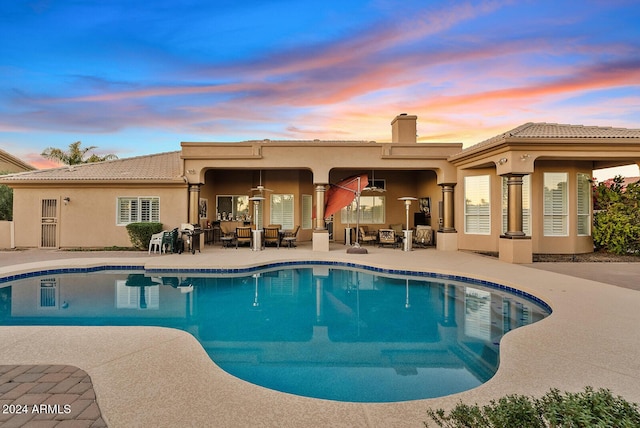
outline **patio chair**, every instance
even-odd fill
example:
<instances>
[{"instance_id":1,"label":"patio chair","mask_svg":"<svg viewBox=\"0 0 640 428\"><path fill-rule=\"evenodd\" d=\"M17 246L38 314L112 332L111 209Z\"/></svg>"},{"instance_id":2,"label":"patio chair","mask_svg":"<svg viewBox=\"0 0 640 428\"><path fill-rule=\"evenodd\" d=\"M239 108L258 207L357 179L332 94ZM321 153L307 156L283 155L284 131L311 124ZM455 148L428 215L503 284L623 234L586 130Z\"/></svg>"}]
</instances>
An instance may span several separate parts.
<instances>
[{"instance_id":1,"label":"patio chair","mask_svg":"<svg viewBox=\"0 0 640 428\"><path fill-rule=\"evenodd\" d=\"M398 237L393 229L379 229L378 234L378 242L379 246L389 245L397 249L399 245Z\"/></svg>"},{"instance_id":2,"label":"patio chair","mask_svg":"<svg viewBox=\"0 0 640 428\"><path fill-rule=\"evenodd\" d=\"M419 245L423 247L427 246L432 245L433 232L431 226L425 225L417 225L416 228L416 232L413 238L413 242L415 245Z\"/></svg>"},{"instance_id":3,"label":"patio chair","mask_svg":"<svg viewBox=\"0 0 640 428\"><path fill-rule=\"evenodd\" d=\"M247 244L251 247L251 228L249 227L237 227L236 230L235 236L236 246L236 250L240 244Z\"/></svg>"},{"instance_id":4,"label":"patio chair","mask_svg":"<svg viewBox=\"0 0 640 428\"><path fill-rule=\"evenodd\" d=\"M296 247L295 243L297 240L297 235L300 228L300 224L299 226L298 224L293 232L285 233L284 237L282 239L283 243L287 244L288 248L291 248L291 246Z\"/></svg>"},{"instance_id":5,"label":"patio chair","mask_svg":"<svg viewBox=\"0 0 640 428\"><path fill-rule=\"evenodd\" d=\"M378 238L377 236L377 232L375 233L370 233L365 226L360 226L358 232L359 233L358 240L360 244L372 244L372 245L376 243Z\"/></svg>"},{"instance_id":6,"label":"patio chair","mask_svg":"<svg viewBox=\"0 0 640 428\"><path fill-rule=\"evenodd\" d=\"M151 237L149 244L148 253L151 254L152 250L152 248L154 253L158 252L162 254L162 244L164 233L165 232L158 232L160 233L153 234Z\"/></svg>"},{"instance_id":7,"label":"patio chair","mask_svg":"<svg viewBox=\"0 0 640 428\"><path fill-rule=\"evenodd\" d=\"M403 235L403 224L390 224L388 229L392 229L397 237L402 237Z\"/></svg>"},{"instance_id":8,"label":"patio chair","mask_svg":"<svg viewBox=\"0 0 640 428\"><path fill-rule=\"evenodd\" d=\"M177 253L177 247L178 237L179 233L178 228L175 228L171 231L164 231L163 234L161 246L164 253Z\"/></svg>"},{"instance_id":9,"label":"patio chair","mask_svg":"<svg viewBox=\"0 0 640 428\"><path fill-rule=\"evenodd\" d=\"M264 230L264 235L263 246L270 244L275 244L279 250L281 236L279 228L273 227L265 227Z\"/></svg>"}]
</instances>

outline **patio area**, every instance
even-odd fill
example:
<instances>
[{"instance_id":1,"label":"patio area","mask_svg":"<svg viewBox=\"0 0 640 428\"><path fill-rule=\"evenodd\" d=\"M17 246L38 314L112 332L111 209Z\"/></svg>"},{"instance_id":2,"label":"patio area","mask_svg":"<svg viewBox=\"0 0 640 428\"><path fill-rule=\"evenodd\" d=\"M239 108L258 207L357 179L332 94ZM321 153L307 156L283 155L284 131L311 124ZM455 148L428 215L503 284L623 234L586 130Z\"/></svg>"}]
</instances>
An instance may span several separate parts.
<instances>
[{"instance_id":1,"label":"patio area","mask_svg":"<svg viewBox=\"0 0 640 428\"><path fill-rule=\"evenodd\" d=\"M563 264L563 273L547 271L543 265L518 265L503 263L493 258L461 252L444 252L429 248L407 252L390 248L367 247L369 254L347 254L345 245L332 244L329 253L313 252L310 243L301 242L296 248L268 248L262 251L206 246L202 253L190 254L149 255L145 252L78 252L35 250L0 252L0 277L47 268L137 263L147 267L208 268L261 265L270 262L299 260L355 262L378 267L455 274L500 283L526 291L546 301L553 309L554 313L543 321L510 332L502 339L500 368L492 379L478 388L442 398L396 403L370 404L336 402L289 395L250 384L226 374L211 361L198 342L186 332L166 328L144 327L0 327L0 365L68 365L78 367L90 376L103 419L109 427L152 426L164 427L179 426L271 426L420 427L426 418L426 408L450 408L460 401L482 403L512 393L540 396L552 388L576 392L587 386L607 388L631 401L640 402L640 363L637 358L640 348L640 292L625 287L640 276L640 263ZM590 269L600 273L599 278L614 281L614 286L581 278Z\"/></svg>"}]
</instances>

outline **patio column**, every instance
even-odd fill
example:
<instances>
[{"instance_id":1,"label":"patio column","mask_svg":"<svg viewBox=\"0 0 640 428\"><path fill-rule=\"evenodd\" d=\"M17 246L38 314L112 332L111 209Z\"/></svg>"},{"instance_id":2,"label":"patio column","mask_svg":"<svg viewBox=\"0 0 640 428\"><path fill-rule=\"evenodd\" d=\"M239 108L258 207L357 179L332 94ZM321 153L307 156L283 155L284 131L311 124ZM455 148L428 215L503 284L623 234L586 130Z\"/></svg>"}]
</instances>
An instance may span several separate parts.
<instances>
[{"instance_id":1,"label":"patio column","mask_svg":"<svg viewBox=\"0 0 640 428\"><path fill-rule=\"evenodd\" d=\"M507 203L508 207L507 212L507 231L505 234L506 237L524 237L522 207L523 206L522 195L523 175L515 174L507 174Z\"/></svg>"},{"instance_id":2,"label":"patio column","mask_svg":"<svg viewBox=\"0 0 640 428\"><path fill-rule=\"evenodd\" d=\"M530 237L526 236L523 230L523 220L522 209L523 205L522 196L523 174L506 174L507 180L507 232L499 238L499 260L510 263L521 263L525 264L532 263L532 242Z\"/></svg>"},{"instance_id":3,"label":"patio column","mask_svg":"<svg viewBox=\"0 0 640 428\"><path fill-rule=\"evenodd\" d=\"M315 230L325 230L326 226L324 217L325 205L324 207L326 184L316 184L316 225Z\"/></svg>"},{"instance_id":4,"label":"patio column","mask_svg":"<svg viewBox=\"0 0 640 428\"><path fill-rule=\"evenodd\" d=\"M324 206L326 184L316 184L315 192L316 196L315 200L316 206L316 225L313 231L312 240L312 247L313 251L329 252L329 234L324 220L325 212L325 204Z\"/></svg>"},{"instance_id":5,"label":"patio column","mask_svg":"<svg viewBox=\"0 0 640 428\"><path fill-rule=\"evenodd\" d=\"M454 225L454 188L455 184L442 184L443 214L442 212L443 223L440 228L439 232L446 233L456 233Z\"/></svg>"},{"instance_id":6,"label":"patio column","mask_svg":"<svg viewBox=\"0 0 640 428\"><path fill-rule=\"evenodd\" d=\"M201 186L198 182L198 184L189 184L189 206L188 219L189 223L194 224L199 224L199 208L200 190Z\"/></svg>"},{"instance_id":7,"label":"patio column","mask_svg":"<svg viewBox=\"0 0 640 428\"><path fill-rule=\"evenodd\" d=\"M444 183L440 185L442 189L442 211L440 215L442 219L442 224L440 224L436 236L436 248L441 251L458 251L458 237L454 222L454 189L455 183Z\"/></svg>"}]
</instances>

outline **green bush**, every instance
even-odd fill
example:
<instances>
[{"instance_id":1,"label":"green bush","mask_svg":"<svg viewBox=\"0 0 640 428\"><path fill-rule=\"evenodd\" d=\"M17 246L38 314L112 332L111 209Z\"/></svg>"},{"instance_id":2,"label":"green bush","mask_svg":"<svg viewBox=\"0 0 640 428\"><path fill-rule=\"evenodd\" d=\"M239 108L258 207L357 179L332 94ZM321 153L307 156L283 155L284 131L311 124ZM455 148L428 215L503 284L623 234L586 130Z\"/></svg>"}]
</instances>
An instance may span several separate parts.
<instances>
[{"instance_id":1,"label":"green bush","mask_svg":"<svg viewBox=\"0 0 640 428\"><path fill-rule=\"evenodd\" d=\"M150 222L143 222L139 223L131 223L126 226L132 245L139 249L148 249L150 241L153 234L161 232L163 229L162 223Z\"/></svg>"},{"instance_id":2,"label":"green bush","mask_svg":"<svg viewBox=\"0 0 640 428\"><path fill-rule=\"evenodd\" d=\"M640 413L637 404L628 402L619 396L614 397L608 389L595 390L591 387L586 387L584 392L572 393L562 393L556 389L552 389L540 399L519 395L509 395L498 400L491 400L489 405L481 406L476 404L471 406L461 402L447 414L443 409L428 409L427 413L436 426L448 428L543 428L616 427L623 428L640 427ZM424 422L425 427L430 425Z\"/></svg>"},{"instance_id":3,"label":"green bush","mask_svg":"<svg viewBox=\"0 0 640 428\"><path fill-rule=\"evenodd\" d=\"M600 184L594 188L594 209L600 210L594 214L593 236L595 247L617 254L638 254L640 250L640 183L631 183L624 189L622 185L623 177L617 176L610 185Z\"/></svg>"}]
</instances>

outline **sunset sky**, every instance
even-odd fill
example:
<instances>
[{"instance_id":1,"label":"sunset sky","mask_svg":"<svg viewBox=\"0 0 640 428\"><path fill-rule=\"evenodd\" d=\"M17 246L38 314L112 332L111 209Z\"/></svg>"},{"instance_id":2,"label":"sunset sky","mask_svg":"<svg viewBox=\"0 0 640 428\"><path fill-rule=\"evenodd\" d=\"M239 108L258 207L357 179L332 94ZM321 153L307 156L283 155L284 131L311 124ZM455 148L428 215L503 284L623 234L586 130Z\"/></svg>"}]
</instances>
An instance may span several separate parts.
<instances>
[{"instance_id":1,"label":"sunset sky","mask_svg":"<svg viewBox=\"0 0 640 428\"><path fill-rule=\"evenodd\" d=\"M38 167L54 166L39 156L47 146L63 148L80 139L84 146L98 146L98 154L114 153L121 158L180 149L180 141L237 141L251 139L321 139L389 141L391 134L390 121L399 113L417 114L419 142L462 142L466 147L530 121L640 128L640 7L637 0L557 1L337 1L308 2L287 0L258 1L172 0L7 0L0 3L0 148Z\"/></svg>"}]
</instances>

